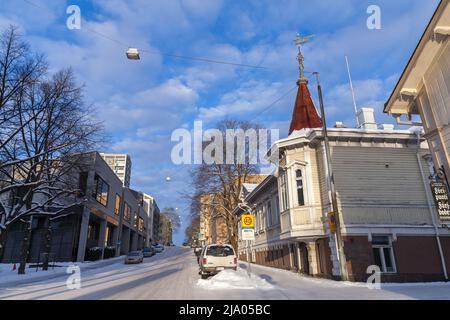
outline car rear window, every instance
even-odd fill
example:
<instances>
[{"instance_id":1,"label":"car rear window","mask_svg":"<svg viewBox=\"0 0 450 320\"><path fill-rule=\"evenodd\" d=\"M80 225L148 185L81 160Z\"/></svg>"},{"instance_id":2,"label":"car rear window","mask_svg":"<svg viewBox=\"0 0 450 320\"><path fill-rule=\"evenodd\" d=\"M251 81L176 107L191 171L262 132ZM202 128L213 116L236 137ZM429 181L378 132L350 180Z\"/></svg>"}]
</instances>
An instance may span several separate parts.
<instances>
[{"instance_id":1,"label":"car rear window","mask_svg":"<svg viewBox=\"0 0 450 320\"><path fill-rule=\"evenodd\" d=\"M206 255L210 256L219 257L224 257L232 255L234 255L234 251L233 248L226 246L209 246L207 250Z\"/></svg>"}]
</instances>

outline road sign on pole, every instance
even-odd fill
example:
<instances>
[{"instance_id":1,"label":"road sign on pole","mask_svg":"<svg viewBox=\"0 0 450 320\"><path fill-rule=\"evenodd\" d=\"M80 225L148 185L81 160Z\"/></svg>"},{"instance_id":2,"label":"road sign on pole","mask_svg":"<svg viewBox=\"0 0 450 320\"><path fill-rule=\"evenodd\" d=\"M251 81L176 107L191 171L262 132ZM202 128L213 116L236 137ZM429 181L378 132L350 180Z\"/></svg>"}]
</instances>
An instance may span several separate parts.
<instances>
[{"instance_id":1,"label":"road sign on pole","mask_svg":"<svg viewBox=\"0 0 450 320\"><path fill-rule=\"evenodd\" d=\"M255 233L254 228L242 228L241 236L242 240L245 240L250 241L255 240Z\"/></svg>"},{"instance_id":2,"label":"road sign on pole","mask_svg":"<svg viewBox=\"0 0 450 320\"><path fill-rule=\"evenodd\" d=\"M241 224L242 228L254 228L255 224L255 222L254 224L255 219L254 215L250 214L245 214L247 215L242 215L241 220Z\"/></svg>"}]
</instances>

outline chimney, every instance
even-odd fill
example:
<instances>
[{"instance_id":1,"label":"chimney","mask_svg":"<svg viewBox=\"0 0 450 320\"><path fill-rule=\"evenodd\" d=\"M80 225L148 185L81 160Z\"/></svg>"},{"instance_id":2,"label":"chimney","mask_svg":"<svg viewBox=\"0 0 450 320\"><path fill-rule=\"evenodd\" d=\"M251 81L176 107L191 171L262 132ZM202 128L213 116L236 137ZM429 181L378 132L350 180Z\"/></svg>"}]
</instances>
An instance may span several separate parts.
<instances>
[{"instance_id":1,"label":"chimney","mask_svg":"<svg viewBox=\"0 0 450 320\"><path fill-rule=\"evenodd\" d=\"M346 127L343 122L341 122L337 121L334 126L334 128L346 128Z\"/></svg>"},{"instance_id":2,"label":"chimney","mask_svg":"<svg viewBox=\"0 0 450 320\"><path fill-rule=\"evenodd\" d=\"M383 130L386 131L394 131L394 127L395 128L393 124L383 124L379 127Z\"/></svg>"},{"instance_id":3,"label":"chimney","mask_svg":"<svg viewBox=\"0 0 450 320\"><path fill-rule=\"evenodd\" d=\"M360 108L357 114L359 124L361 129L370 130L374 130L378 129L375 119L374 114L374 109L372 108Z\"/></svg>"}]
</instances>

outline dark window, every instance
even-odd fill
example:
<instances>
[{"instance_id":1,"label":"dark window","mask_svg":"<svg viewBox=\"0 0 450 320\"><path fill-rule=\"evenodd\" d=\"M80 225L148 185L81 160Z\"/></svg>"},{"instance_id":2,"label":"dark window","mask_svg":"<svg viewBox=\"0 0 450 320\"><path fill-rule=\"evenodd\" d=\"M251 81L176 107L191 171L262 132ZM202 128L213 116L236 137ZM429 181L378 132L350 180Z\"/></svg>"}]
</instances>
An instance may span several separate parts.
<instances>
[{"instance_id":1,"label":"dark window","mask_svg":"<svg viewBox=\"0 0 450 320\"><path fill-rule=\"evenodd\" d=\"M93 196L96 200L98 202L101 204L106 207L107 205L108 200L109 186L101 177L96 174L94 179L95 183L95 189L93 195Z\"/></svg>"},{"instance_id":2,"label":"dark window","mask_svg":"<svg viewBox=\"0 0 450 320\"><path fill-rule=\"evenodd\" d=\"M87 192L87 186L88 176L88 172L81 172L79 176L79 196L85 196Z\"/></svg>"},{"instance_id":3,"label":"dark window","mask_svg":"<svg viewBox=\"0 0 450 320\"><path fill-rule=\"evenodd\" d=\"M124 219L129 222L131 219L131 209L127 202L125 202L124 205Z\"/></svg>"},{"instance_id":4,"label":"dark window","mask_svg":"<svg viewBox=\"0 0 450 320\"><path fill-rule=\"evenodd\" d=\"M99 225L95 223L90 223L88 226L88 239L91 240L98 240L99 236Z\"/></svg>"},{"instance_id":5,"label":"dark window","mask_svg":"<svg viewBox=\"0 0 450 320\"><path fill-rule=\"evenodd\" d=\"M396 272L394 263L393 258L394 260L394 255L392 246L390 240L388 236L372 236L372 243L374 259L375 264L380 268L381 272L388 273L392 273Z\"/></svg>"},{"instance_id":6,"label":"dark window","mask_svg":"<svg viewBox=\"0 0 450 320\"><path fill-rule=\"evenodd\" d=\"M302 170L297 170L296 173L297 192L298 200L298 206L305 206L304 191L303 179Z\"/></svg>"},{"instance_id":7,"label":"dark window","mask_svg":"<svg viewBox=\"0 0 450 320\"><path fill-rule=\"evenodd\" d=\"M206 255L209 256L220 257L224 257L232 255L234 255L234 251L231 247L225 246L211 246L207 248L207 250Z\"/></svg>"}]
</instances>

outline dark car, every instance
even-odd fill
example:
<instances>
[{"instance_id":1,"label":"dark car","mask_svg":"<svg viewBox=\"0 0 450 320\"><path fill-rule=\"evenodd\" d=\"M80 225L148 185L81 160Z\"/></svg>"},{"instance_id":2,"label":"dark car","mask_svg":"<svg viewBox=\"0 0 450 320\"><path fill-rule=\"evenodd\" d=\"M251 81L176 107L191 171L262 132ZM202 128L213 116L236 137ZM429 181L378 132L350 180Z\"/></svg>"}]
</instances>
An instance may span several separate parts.
<instances>
[{"instance_id":1,"label":"dark car","mask_svg":"<svg viewBox=\"0 0 450 320\"><path fill-rule=\"evenodd\" d=\"M143 249L143 254L144 258L147 257L152 257L156 253L153 247L147 247Z\"/></svg>"}]
</instances>

